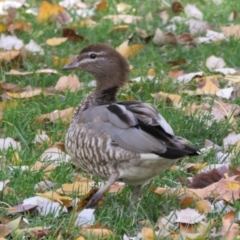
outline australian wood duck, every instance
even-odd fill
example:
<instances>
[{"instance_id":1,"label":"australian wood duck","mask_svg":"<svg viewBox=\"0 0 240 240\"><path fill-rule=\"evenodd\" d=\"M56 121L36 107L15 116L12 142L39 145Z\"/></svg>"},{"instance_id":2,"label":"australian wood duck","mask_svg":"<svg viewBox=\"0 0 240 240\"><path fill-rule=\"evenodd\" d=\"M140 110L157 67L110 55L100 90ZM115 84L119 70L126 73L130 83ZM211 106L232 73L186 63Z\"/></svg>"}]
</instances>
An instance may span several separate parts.
<instances>
[{"instance_id":1,"label":"australian wood duck","mask_svg":"<svg viewBox=\"0 0 240 240\"><path fill-rule=\"evenodd\" d=\"M116 50L110 46L98 43L85 47L74 61L64 67L64 69L77 69L85 71L93 75L96 79L96 87L95 91L87 95L80 103L76 109L66 136L66 148L69 154L74 160L75 164L86 172L103 179L108 179L106 183L93 196L88 203L86 207L94 207L105 191L117 180L123 181L130 185L134 186L133 199L138 199L142 186L149 182L152 178L171 167L178 159L187 156L199 155L198 149L194 147L186 140L175 135L171 127L161 115L151 106L140 101L132 101L118 102L117 98L117 94L120 88L128 82L129 66L125 59Z\"/></svg>"}]
</instances>

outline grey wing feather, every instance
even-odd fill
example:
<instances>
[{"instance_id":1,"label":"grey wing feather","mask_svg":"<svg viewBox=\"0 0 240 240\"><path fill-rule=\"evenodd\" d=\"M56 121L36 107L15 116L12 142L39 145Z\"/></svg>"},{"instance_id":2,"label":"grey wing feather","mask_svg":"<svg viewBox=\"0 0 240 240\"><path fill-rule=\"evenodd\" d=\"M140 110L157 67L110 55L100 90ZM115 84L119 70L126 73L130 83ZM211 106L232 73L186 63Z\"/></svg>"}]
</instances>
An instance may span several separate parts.
<instances>
[{"instance_id":1,"label":"grey wing feather","mask_svg":"<svg viewBox=\"0 0 240 240\"><path fill-rule=\"evenodd\" d=\"M199 149L193 147L182 140L180 141L181 138L175 136L171 127L166 121L154 108L147 104L135 101L129 101L121 103L91 107L82 112L79 121L84 123L99 134L107 134L113 139L114 143L127 150L142 153L153 153L167 158L174 159L182 157L186 155L197 155L197 150Z\"/></svg>"}]
</instances>

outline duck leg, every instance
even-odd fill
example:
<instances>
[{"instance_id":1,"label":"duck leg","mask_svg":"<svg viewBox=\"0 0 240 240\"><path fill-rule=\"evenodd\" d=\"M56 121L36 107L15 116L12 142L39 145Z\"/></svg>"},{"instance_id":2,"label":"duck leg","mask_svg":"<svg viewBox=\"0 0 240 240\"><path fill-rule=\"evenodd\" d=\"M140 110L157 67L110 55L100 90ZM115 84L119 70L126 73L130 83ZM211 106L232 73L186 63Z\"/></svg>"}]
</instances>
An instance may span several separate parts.
<instances>
[{"instance_id":1,"label":"duck leg","mask_svg":"<svg viewBox=\"0 0 240 240\"><path fill-rule=\"evenodd\" d=\"M139 186L135 186L132 193L132 201L135 203L137 203L139 200L140 199L143 185L137 185Z\"/></svg>"},{"instance_id":2,"label":"duck leg","mask_svg":"<svg viewBox=\"0 0 240 240\"><path fill-rule=\"evenodd\" d=\"M119 177L119 173L116 171L114 172L113 172L108 180L105 185L101 186L99 190L93 195L86 205L85 208L94 208L96 207L98 202L102 197L104 193L110 186L116 182Z\"/></svg>"}]
</instances>

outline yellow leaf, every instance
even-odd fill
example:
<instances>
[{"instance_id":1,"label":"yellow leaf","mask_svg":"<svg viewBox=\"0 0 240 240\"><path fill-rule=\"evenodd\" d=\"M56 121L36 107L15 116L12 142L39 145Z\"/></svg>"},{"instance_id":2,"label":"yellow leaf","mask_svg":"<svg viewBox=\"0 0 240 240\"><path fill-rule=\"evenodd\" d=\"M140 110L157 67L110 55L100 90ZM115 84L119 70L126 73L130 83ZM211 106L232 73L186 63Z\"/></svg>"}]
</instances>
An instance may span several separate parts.
<instances>
[{"instance_id":1,"label":"yellow leaf","mask_svg":"<svg viewBox=\"0 0 240 240\"><path fill-rule=\"evenodd\" d=\"M92 27L96 25L96 22L91 19L87 18L89 19L86 19L82 20L79 24L80 27ZM77 27L76 25L75 27Z\"/></svg>"},{"instance_id":2,"label":"yellow leaf","mask_svg":"<svg viewBox=\"0 0 240 240\"><path fill-rule=\"evenodd\" d=\"M68 202L72 200L72 198L68 196L64 196L60 195L56 192L52 191L47 191L49 192L41 193L36 193L37 196L39 196L50 199L51 200L61 202Z\"/></svg>"},{"instance_id":3,"label":"yellow leaf","mask_svg":"<svg viewBox=\"0 0 240 240\"><path fill-rule=\"evenodd\" d=\"M171 103L177 108L181 107L181 97L180 95L167 93L160 91L160 92L155 94L151 94L151 96L156 98L157 100L164 99L165 99Z\"/></svg>"},{"instance_id":4,"label":"yellow leaf","mask_svg":"<svg viewBox=\"0 0 240 240\"><path fill-rule=\"evenodd\" d=\"M116 48L116 49L120 54L126 58L128 58L132 57L139 51L143 48L144 48L144 45L140 44L136 44L134 45L128 46L129 40L125 40L127 41L124 41L121 45Z\"/></svg>"},{"instance_id":5,"label":"yellow leaf","mask_svg":"<svg viewBox=\"0 0 240 240\"><path fill-rule=\"evenodd\" d=\"M85 238L80 236L81 237L78 237L74 240L85 240ZM0 238L0 240L1 240L1 239Z\"/></svg>"},{"instance_id":6,"label":"yellow leaf","mask_svg":"<svg viewBox=\"0 0 240 240\"><path fill-rule=\"evenodd\" d=\"M56 46L61 44L62 43L66 42L68 39L69 38L58 38L54 37L56 38L51 38L46 40L46 44L52 46Z\"/></svg>"},{"instance_id":7,"label":"yellow leaf","mask_svg":"<svg viewBox=\"0 0 240 240\"><path fill-rule=\"evenodd\" d=\"M196 209L197 209L199 213L207 213L211 212L211 203L207 200L200 200L196 202Z\"/></svg>"},{"instance_id":8,"label":"yellow leaf","mask_svg":"<svg viewBox=\"0 0 240 240\"><path fill-rule=\"evenodd\" d=\"M154 230L153 229L144 227L141 232L143 237L143 240L154 240L155 238Z\"/></svg>"},{"instance_id":9,"label":"yellow leaf","mask_svg":"<svg viewBox=\"0 0 240 240\"><path fill-rule=\"evenodd\" d=\"M146 75L151 76L155 76L156 75L155 71L156 70L152 68L148 70L148 74Z\"/></svg>"},{"instance_id":10,"label":"yellow leaf","mask_svg":"<svg viewBox=\"0 0 240 240\"><path fill-rule=\"evenodd\" d=\"M57 18L57 17L60 13L64 12L64 8L57 4L52 4L46 1L42 1L40 6L37 18L37 21L41 23L42 22L43 22Z\"/></svg>"},{"instance_id":11,"label":"yellow leaf","mask_svg":"<svg viewBox=\"0 0 240 240\"><path fill-rule=\"evenodd\" d=\"M60 58L56 56L54 56L52 57L53 65L53 66L60 67L61 67L70 63L72 61L68 58Z\"/></svg>"},{"instance_id":12,"label":"yellow leaf","mask_svg":"<svg viewBox=\"0 0 240 240\"><path fill-rule=\"evenodd\" d=\"M108 5L107 4L107 0L103 0L95 3L95 7L96 7L98 11L102 11L106 10Z\"/></svg>"},{"instance_id":13,"label":"yellow leaf","mask_svg":"<svg viewBox=\"0 0 240 240\"><path fill-rule=\"evenodd\" d=\"M196 94L199 95L207 94L208 95L215 95L220 89L217 85L217 84L218 83L214 82L216 78L214 77L216 76L210 76L202 79L204 80L199 83L199 87L196 90Z\"/></svg>"},{"instance_id":14,"label":"yellow leaf","mask_svg":"<svg viewBox=\"0 0 240 240\"><path fill-rule=\"evenodd\" d=\"M81 233L85 235L88 235L94 237L94 239L99 238L107 238L113 235L113 232L111 230L102 228L93 228L91 229L81 229Z\"/></svg>"},{"instance_id":15,"label":"yellow leaf","mask_svg":"<svg viewBox=\"0 0 240 240\"><path fill-rule=\"evenodd\" d=\"M85 182L73 182L75 183L67 184L62 184L62 187L56 190L57 193L62 194L69 194L76 193L80 196L87 194L92 188L89 183Z\"/></svg>"},{"instance_id":16,"label":"yellow leaf","mask_svg":"<svg viewBox=\"0 0 240 240\"><path fill-rule=\"evenodd\" d=\"M19 153L16 151L14 151L11 159L13 164L13 165L17 166L15 165L20 165L21 161L20 156L19 158Z\"/></svg>"},{"instance_id":17,"label":"yellow leaf","mask_svg":"<svg viewBox=\"0 0 240 240\"><path fill-rule=\"evenodd\" d=\"M55 89L60 90L69 90L71 92L75 92L79 90L83 87L83 85L79 80L77 76L73 74L68 75L70 76L61 76L55 86Z\"/></svg>"},{"instance_id":18,"label":"yellow leaf","mask_svg":"<svg viewBox=\"0 0 240 240\"><path fill-rule=\"evenodd\" d=\"M1 23L0 24L0 33L7 31L6 30L6 26Z\"/></svg>"},{"instance_id":19,"label":"yellow leaf","mask_svg":"<svg viewBox=\"0 0 240 240\"><path fill-rule=\"evenodd\" d=\"M34 88L36 89L31 89L27 91L21 92L16 92L18 93L14 92L13 93L11 92L6 92L9 97L19 99L30 98L40 95L42 93L42 89L40 88Z\"/></svg>"},{"instance_id":20,"label":"yellow leaf","mask_svg":"<svg viewBox=\"0 0 240 240\"><path fill-rule=\"evenodd\" d=\"M110 31L110 32L117 31L123 32L127 30L129 27L129 25L117 25L119 26L113 27Z\"/></svg>"}]
</instances>

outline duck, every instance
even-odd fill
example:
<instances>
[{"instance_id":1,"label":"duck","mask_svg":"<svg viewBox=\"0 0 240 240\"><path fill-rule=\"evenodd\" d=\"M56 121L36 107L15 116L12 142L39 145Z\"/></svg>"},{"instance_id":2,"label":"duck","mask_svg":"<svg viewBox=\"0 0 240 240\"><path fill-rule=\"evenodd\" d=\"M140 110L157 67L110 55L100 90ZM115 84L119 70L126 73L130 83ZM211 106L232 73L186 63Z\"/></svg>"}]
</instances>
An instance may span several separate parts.
<instances>
[{"instance_id":1,"label":"duck","mask_svg":"<svg viewBox=\"0 0 240 240\"><path fill-rule=\"evenodd\" d=\"M154 107L148 104L137 100L123 101L118 101L118 93L121 88L129 82L129 65L125 58L117 51L109 45L101 43L94 43L82 49L77 57L70 63L62 68L65 70L78 70L87 72L95 77L96 83L95 90L84 97L75 110L68 130L66 134L65 145L67 152L73 160L75 166L81 169L88 174L106 180L106 181L92 197L87 203L86 208L94 208L107 190L117 181L122 181L129 185L133 186L133 190L132 197L133 201L139 201L143 187L147 184L156 176L173 166L178 160L187 156L196 156L200 154L200 150L185 139L175 135L172 128L165 119Z\"/></svg>"}]
</instances>

